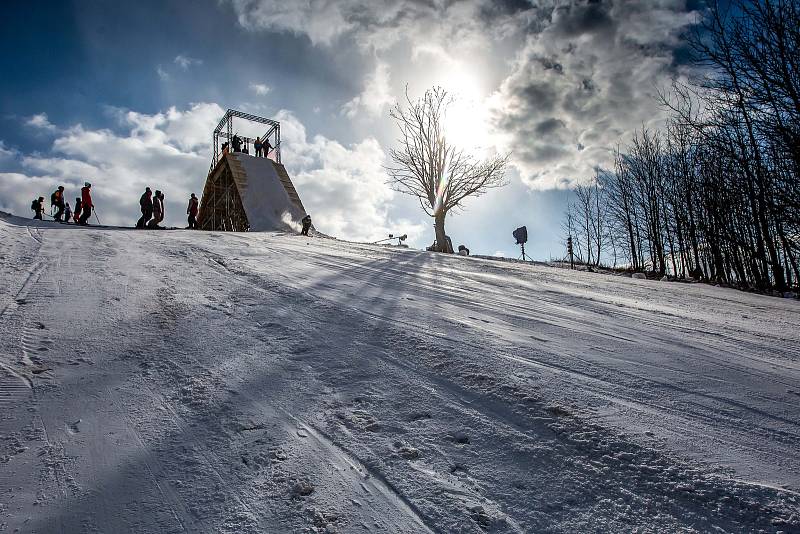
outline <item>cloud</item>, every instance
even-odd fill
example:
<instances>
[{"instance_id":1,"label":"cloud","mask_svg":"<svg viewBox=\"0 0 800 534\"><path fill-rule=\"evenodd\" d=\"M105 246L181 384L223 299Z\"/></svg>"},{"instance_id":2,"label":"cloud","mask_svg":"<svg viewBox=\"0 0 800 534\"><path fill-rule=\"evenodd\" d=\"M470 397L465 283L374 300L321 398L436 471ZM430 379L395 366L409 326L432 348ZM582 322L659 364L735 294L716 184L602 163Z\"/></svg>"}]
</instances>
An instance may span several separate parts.
<instances>
[{"instance_id":1,"label":"cloud","mask_svg":"<svg viewBox=\"0 0 800 534\"><path fill-rule=\"evenodd\" d=\"M672 77L684 74L672 57L684 31L696 21L696 14L686 10L686 0L620 0L518 1L464 0L457 2L421 2L413 0L359 0L284 2L277 0L229 0L241 26L249 30L288 32L307 37L312 44L339 52L357 47L365 61L374 61L375 68L363 75L359 92L344 103L341 113L349 118L380 116L387 104L402 98L391 79L408 81L415 94L436 83L457 94L462 89L488 121L473 128L487 152L512 150L512 164L528 187L540 189L569 187L591 176L596 165L610 165L614 148L644 124L657 127L665 115L653 98L657 87L668 86Z\"/></svg>"},{"instance_id":2,"label":"cloud","mask_svg":"<svg viewBox=\"0 0 800 534\"><path fill-rule=\"evenodd\" d=\"M36 114L29 118L26 122L27 125L38 129L50 132L56 131L56 127L50 122L46 113L39 113L41 114Z\"/></svg>"},{"instance_id":3,"label":"cloud","mask_svg":"<svg viewBox=\"0 0 800 534\"><path fill-rule=\"evenodd\" d=\"M156 70L157 74L161 81L165 81L169 80L170 77L168 73L163 69L161 65L157 65Z\"/></svg>"},{"instance_id":4,"label":"cloud","mask_svg":"<svg viewBox=\"0 0 800 534\"><path fill-rule=\"evenodd\" d=\"M393 226L401 221L391 221L388 213L394 193L386 184L387 177L384 168L385 154L378 141L372 138L346 146L320 135L309 139L305 128L293 114L283 109L276 117L281 123L282 159L318 229L329 234L356 240L373 240L393 230Z\"/></svg>"},{"instance_id":5,"label":"cloud","mask_svg":"<svg viewBox=\"0 0 800 534\"><path fill-rule=\"evenodd\" d=\"M271 89L267 85L259 83L250 83L249 88L258 95L262 96L267 94Z\"/></svg>"},{"instance_id":6,"label":"cloud","mask_svg":"<svg viewBox=\"0 0 800 534\"><path fill-rule=\"evenodd\" d=\"M344 105L341 111L349 118L355 118L362 110L372 117L376 117L381 115L394 101L389 85L390 77L388 64L378 61L375 70L366 80L363 92Z\"/></svg>"},{"instance_id":7,"label":"cloud","mask_svg":"<svg viewBox=\"0 0 800 534\"><path fill-rule=\"evenodd\" d=\"M527 185L540 189L569 186L591 177L595 166L610 166L615 146L644 124L657 127L666 114L654 99L656 88L668 86L672 77L681 73L673 60L672 50L678 44L680 35L695 19L694 14L685 12L683 1L661 0L643 3L631 0L618 0L611 2L576 2L561 4L551 9L549 18L538 32L531 33L517 53L511 71L490 98L493 125L503 148L513 150L512 162Z\"/></svg>"},{"instance_id":8,"label":"cloud","mask_svg":"<svg viewBox=\"0 0 800 534\"><path fill-rule=\"evenodd\" d=\"M16 151L6 146L4 142L0 139L0 161L9 160L17 156L18 154Z\"/></svg>"},{"instance_id":9,"label":"cloud","mask_svg":"<svg viewBox=\"0 0 800 534\"><path fill-rule=\"evenodd\" d=\"M89 129L79 124L59 130L49 154L23 154L7 149L0 140L0 158L12 160L21 171L0 173L0 209L26 216L32 197L46 196L59 185L66 185L69 200L77 195L84 181L92 181L94 198L104 224L131 226L139 216L138 199L145 186L163 190L166 195L166 225L185 226L185 202L191 192L201 193L210 162L212 131L225 111L216 103L197 103L183 110L172 107L163 112L148 114L110 107L111 115L123 133L116 133L109 129ZM412 238L422 232L423 227L404 221L392 221L388 214L394 194L386 184L384 151L377 140L369 138L347 146L320 135L309 138L305 127L290 111L282 110L275 117L281 121L283 160L318 229L341 238L372 241L401 226Z\"/></svg>"},{"instance_id":10,"label":"cloud","mask_svg":"<svg viewBox=\"0 0 800 534\"><path fill-rule=\"evenodd\" d=\"M191 66L198 66L203 64L203 60L195 58L180 54L182 55L177 55L174 59L174 63L184 70L188 70Z\"/></svg>"},{"instance_id":11,"label":"cloud","mask_svg":"<svg viewBox=\"0 0 800 534\"><path fill-rule=\"evenodd\" d=\"M301 2L286 2L279 0L229 0L241 26L251 31L262 30L292 33L305 36L316 46L333 46L344 36L352 37L359 46L366 50L384 50L402 41L426 45L433 42L445 49L461 46L468 43L483 42L492 36L505 32L509 21L521 11L534 9L529 4L512 1L500 2L493 0L465 0L458 2L421 2L413 0L388 0L377 2L370 0L309 0Z\"/></svg>"}]
</instances>

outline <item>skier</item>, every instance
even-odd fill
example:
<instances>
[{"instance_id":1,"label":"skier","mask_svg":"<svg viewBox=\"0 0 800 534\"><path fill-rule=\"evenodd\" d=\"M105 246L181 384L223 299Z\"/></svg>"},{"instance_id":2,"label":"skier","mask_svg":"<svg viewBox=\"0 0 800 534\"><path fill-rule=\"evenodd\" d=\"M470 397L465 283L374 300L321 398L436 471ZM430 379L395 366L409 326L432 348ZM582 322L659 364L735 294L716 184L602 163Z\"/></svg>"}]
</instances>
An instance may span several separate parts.
<instances>
[{"instance_id":1,"label":"skier","mask_svg":"<svg viewBox=\"0 0 800 534\"><path fill-rule=\"evenodd\" d=\"M241 138L237 137L239 136L235 134L231 140L231 146L233 147L233 151L236 152L241 152L241 147L242 143Z\"/></svg>"},{"instance_id":2,"label":"skier","mask_svg":"<svg viewBox=\"0 0 800 534\"><path fill-rule=\"evenodd\" d=\"M269 153L273 148L267 138L266 137L263 141L263 153L264 157L269 157Z\"/></svg>"},{"instance_id":3,"label":"skier","mask_svg":"<svg viewBox=\"0 0 800 534\"><path fill-rule=\"evenodd\" d=\"M78 224L82 209L82 202L80 198L76 198L75 203L75 210L73 214L73 219L75 224Z\"/></svg>"},{"instance_id":4,"label":"skier","mask_svg":"<svg viewBox=\"0 0 800 534\"><path fill-rule=\"evenodd\" d=\"M310 215L306 215L302 220L302 226L301 235L308 236L308 233L311 226L312 222Z\"/></svg>"},{"instance_id":5,"label":"skier","mask_svg":"<svg viewBox=\"0 0 800 534\"><path fill-rule=\"evenodd\" d=\"M67 201L65 204L65 209L64 222L68 224L69 223L72 216L72 212L70 206L70 205Z\"/></svg>"},{"instance_id":6,"label":"skier","mask_svg":"<svg viewBox=\"0 0 800 534\"><path fill-rule=\"evenodd\" d=\"M31 208L35 213L33 219L43 220L44 204L44 197L40 197L32 202Z\"/></svg>"},{"instance_id":7,"label":"skier","mask_svg":"<svg viewBox=\"0 0 800 534\"><path fill-rule=\"evenodd\" d=\"M164 198L164 194L160 190L156 190L153 200L153 219L147 224L147 228L156 229L161 229L158 225L164 218L164 206L163 202Z\"/></svg>"},{"instance_id":8,"label":"skier","mask_svg":"<svg viewBox=\"0 0 800 534\"><path fill-rule=\"evenodd\" d=\"M261 139L257 137L254 142L255 152L255 156L260 158L263 154L263 145Z\"/></svg>"},{"instance_id":9,"label":"skier","mask_svg":"<svg viewBox=\"0 0 800 534\"><path fill-rule=\"evenodd\" d=\"M197 224L196 217L198 213L199 205L199 201L194 193L192 193L189 202L187 209L189 229L197 229Z\"/></svg>"},{"instance_id":10,"label":"skier","mask_svg":"<svg viewBox=\"0 0 800 534\"><path fill-rule=\"evenodd\" d=\"M142 215L136 224L136 229L144 229L153 215L153 207L152 192L150 188L146 187L145 191L140 198L140 207Z\"/></svg>"},{"instance_id":11,"label":"skier","mask_svg":"<svg viewBox=\"0 0 800 534\"><path fill-rule=\"evenodd\" d=\"M64 213L64 186L59 186L51 195L51 211L54 206L56 210L54 217L54 221L62 222L62 217Z\"/></svg>"},{"instance_id":12,"label":"skier","mask_svg":"<svg viewBox=\"0 0 800 534\"><path fill-rule=\"evenodd\" d=\"M87 181L81 189L81 213L78 224L86 226L91 215L93 206L90 189L92 184Z\"/></svg>"}]
</instances>

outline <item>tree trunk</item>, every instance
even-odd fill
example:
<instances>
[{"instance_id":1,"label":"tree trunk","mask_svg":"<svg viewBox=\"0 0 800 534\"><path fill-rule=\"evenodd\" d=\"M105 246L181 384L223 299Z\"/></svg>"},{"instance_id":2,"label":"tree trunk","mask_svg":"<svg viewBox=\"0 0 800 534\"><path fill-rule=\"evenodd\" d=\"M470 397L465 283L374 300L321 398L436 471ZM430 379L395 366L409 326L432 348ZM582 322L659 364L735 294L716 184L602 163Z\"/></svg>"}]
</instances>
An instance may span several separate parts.
<instances>
[{"instance_id":1,"label":"tree trunk","mask_svg":"<svg viewBox=\"0 0 800 534\"><path fill-rule=\"evenodd\" d=\"M448 242L446 238L445 225L446 212L440 212L435 217L436 250L437 252L452 253L452 251L448 245Z\"/></svg>"}]
</instances>

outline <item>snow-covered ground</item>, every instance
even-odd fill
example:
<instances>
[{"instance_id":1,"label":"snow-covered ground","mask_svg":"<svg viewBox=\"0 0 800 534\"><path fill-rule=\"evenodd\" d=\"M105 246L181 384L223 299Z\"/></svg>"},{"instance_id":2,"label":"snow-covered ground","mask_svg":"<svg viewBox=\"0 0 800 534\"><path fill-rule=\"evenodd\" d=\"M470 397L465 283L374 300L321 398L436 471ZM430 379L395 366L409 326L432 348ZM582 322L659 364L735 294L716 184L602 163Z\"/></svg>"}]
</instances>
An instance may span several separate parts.
<instances>
[{"instance_id":1,"label":"snow-covered ground","mask_svg":"<svg viewBox=\"0 0 800 534\"><path fill-rule=\"evenodd\" d=\"M780 532L800 532L800 309L799 302L698 285L672 284L274 233L237 234L80 228L2 217L0 231L0 532L601 532Z\"/></svg>"}]
</instances>

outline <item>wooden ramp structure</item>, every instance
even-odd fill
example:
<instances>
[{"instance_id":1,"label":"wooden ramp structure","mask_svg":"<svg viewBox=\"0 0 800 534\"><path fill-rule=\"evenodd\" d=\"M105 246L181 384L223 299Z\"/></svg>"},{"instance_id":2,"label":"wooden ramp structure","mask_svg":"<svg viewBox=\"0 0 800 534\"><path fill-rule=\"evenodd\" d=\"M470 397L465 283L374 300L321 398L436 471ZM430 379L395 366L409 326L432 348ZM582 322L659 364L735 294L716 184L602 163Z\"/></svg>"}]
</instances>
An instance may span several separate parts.
<instances>
[{"instance_id":1,"label":"wooden ramp structure","mask_svg":"<svg viewBox=\"0 0 800 534\"><path fill-rule=\"evenodd\" d=\"M300 222L306 213L297 191L280 159L280 126L278 122L229 109L214 133L214 154L211 167L203 190L198 217L198 227L203 230L228 231L298 230ZM231 151L230 143L235 135L240 139L244 151L255 139L233 133L232 118L241 118L254 123L267 125L268 131L260 139L269 139L273 148L264 156L257 157L242 151ZM223 146L219 146L222 139L229 139Z\"/></svg>"}]
</instances>

